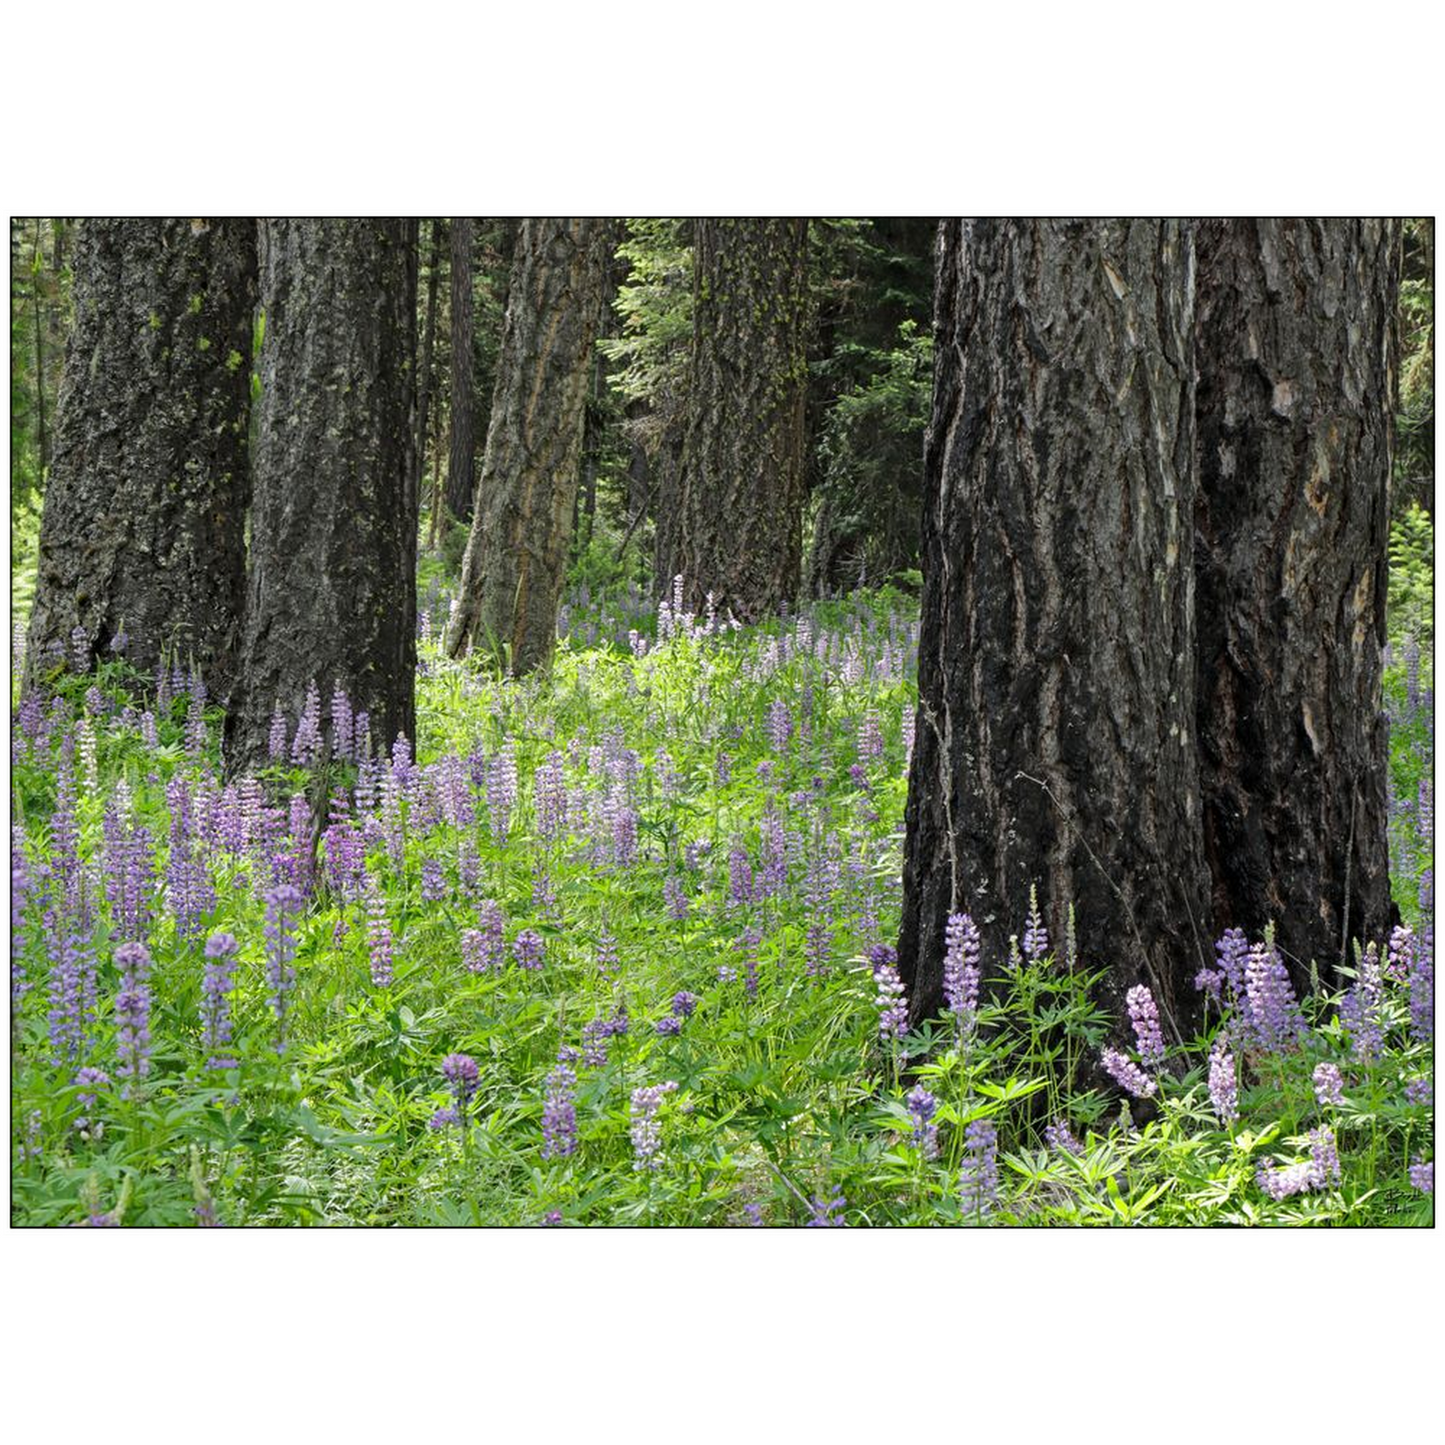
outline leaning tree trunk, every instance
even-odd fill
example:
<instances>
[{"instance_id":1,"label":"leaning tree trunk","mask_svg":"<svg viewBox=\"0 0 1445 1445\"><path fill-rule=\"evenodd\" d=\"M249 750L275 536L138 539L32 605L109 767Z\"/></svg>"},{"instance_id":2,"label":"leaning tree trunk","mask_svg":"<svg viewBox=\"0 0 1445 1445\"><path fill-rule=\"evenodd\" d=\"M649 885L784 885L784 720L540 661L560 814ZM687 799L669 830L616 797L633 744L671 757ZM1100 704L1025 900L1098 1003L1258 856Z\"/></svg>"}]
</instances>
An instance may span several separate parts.
<instances>
[{"instance_id":1,"label":"leaning tree trunk","mask_svg":"<svg viewBox=\"0 0 1445 1445\"><path fill-rule=\"evenodd\" d=\"M55 647L73 653L75 633L92 661L124 634L127 657L147 673L167 654L199 665L216 696L224 696L232 678L244 589L244 523L248 489L247 450L248 368L256 281L255 223L248 220L147 220L86 220L77 229L73 261L74 322L68 345L42 520L35 600L29 628L27 686L52 669Z\"/></svg>"},{"instance_id":2,"label":"leaning tree trunk","mask_svg":"<svg viewBox=\"0 0 1445 1445\"><path fill-rule=\"evenodd\" d=\"M613 236L610 222L584 219L526 219L522 224L515 252L479 495L448 644L453 657L472 649L485 651L520 675L551 660L577 486L584 411L603 291L610 264Z\"/></svg>"},{"instance_id":3,"label":"leaning tree trunk","mask_svg":"<svg viewBox=\"0 0 1445 1445\"><path fill-rule=\"evenodd\" d=\"M313 680L328 703L335 686L347 694L354 709L368 712L372 742L387 749L400 733L414 738L415 588L417 498L410 466L415 333L416 225L402 220L267 221L262 228L262 301L265 317L241 699L228 720L228 757L233 772L265 763L270 719L276 707L294 724Z\"/></svg>"},{"instance_id":4,"label":"leaning tree trunk","mask_svg":"<svg viewBox=\"0 0 1445 1445\"><path fill-rule=\"evenodd\" d=\"M475 474L475 393L474 360L473 219L466 217L453 219L451 227L451 437L445 501L450 514L461 521L472 517Z\"/></svg>"},{"instance_id":5,"label":"leaning tree trunk","mask_svg":"<svg viewBox=\"0 0 1445 1445\"><path fill-rule=\"evenodd\" d=\"M747 620L773 612L795 595L800 577L805 480L804 425L808 315L807 222L801 219L697 220L694 229L694 309L676 558L693 606L711 591L719 607Z\"/></svg>"},{"instance_id":6,"label":"leaning tree trunk","mask_svg":"<svg viewBox=\"0 0 1445 1445\"><path fill-rule=\"evenodd\" d=\"M1273 920L1278 944L1302 984L1313 960L1324 970L1344 960L1348 939L1381 939L1390 920L1387 836L1387 727L1381 704L1395 370L1395 320L1401 228L1393 221L1202 222L1199 234L1197 585L1198 713L1206 843L1217 922L1258 934Z\"/></svg>"},{"instance_id":7,"label":"leaning tree trunk","mask_svg":"<svg viewBox=\"0 0 1445 1445\"><path fill-rule=\"evenodd\" d=\"M899 962L916 1022L941 1006L945 923L951 911L968 911L983 933L985 969L1000 967L1011 933L1022 934L1032 884L1053 940L1061 945L1073 909L1079 966L1109 969L1103 1002L1116 1009L1125 988L1144 980L1178 1027L1186 1027L1196 973L1211 950L1194 729L1191 532L1193 519L1193 242L1189 229L1172 222L943 222L938 237L933 412L925 452L923 533L925 578L919 669L920 700L906 814L905 900Z\"/></svg>"}]
</instances>

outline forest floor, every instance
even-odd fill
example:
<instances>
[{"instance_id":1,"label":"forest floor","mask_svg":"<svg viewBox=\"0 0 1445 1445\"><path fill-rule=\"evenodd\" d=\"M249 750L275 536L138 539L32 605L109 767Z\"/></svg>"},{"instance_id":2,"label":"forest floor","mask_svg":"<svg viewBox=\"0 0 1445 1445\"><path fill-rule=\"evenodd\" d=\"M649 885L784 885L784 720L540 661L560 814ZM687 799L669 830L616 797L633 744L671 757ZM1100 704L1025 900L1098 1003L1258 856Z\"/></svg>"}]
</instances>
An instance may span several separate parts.
<instances>
[{"instance_id":1,"label":"forest floor","mask_svg":"<svg viewBox=\"0 0 1445 1445\"><path fill-rule=\"evenodd\" d=\"M897 995L885 949L898 936L902 830L918 624L910 598L888 591L857 595L734 634L650 610L636 595L574 596L550 678L500 682L440 654L446 600L434 588L424 599L415 758L321 776L284 758L263 775L272 805L218 781L219 713L196 706L187 677L169 679L170 702L140 714L122 663L64 683L50 707L21 709L12 747L16 948L12 986L12 1217L17 1224L410 1224L1429 1223L1433 1053L1419 991L1431 918L1432 657L1398 644L1386 680L1392 724L1392 844L1396 895L1411 932L1345 996L1306 998L1290 1038L1235 1048L1224 1084L1211 1031L1149 1069L1152 1098L1133 1104L1081 1084L1112 1034L1061 940L1013 959L967 1030L945 1017L902 1039L887 1031ZM53 905L84 877L93 931L55 938ZM304 790L343 797L311 864ZM140 911L148 958L117 956L110 927ZM287 914L279 883L294 883L305 902Z\"/></svg>"}]
</instances>

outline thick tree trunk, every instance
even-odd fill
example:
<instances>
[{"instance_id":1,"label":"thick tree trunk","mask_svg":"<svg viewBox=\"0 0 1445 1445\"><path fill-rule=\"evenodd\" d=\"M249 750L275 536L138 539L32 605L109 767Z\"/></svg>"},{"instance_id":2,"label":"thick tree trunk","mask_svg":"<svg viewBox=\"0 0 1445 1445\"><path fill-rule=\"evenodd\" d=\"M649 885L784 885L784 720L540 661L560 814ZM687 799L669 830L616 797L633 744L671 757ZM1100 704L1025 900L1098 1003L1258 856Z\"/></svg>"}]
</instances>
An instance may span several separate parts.
<instances>
[{"instance_id":1,"label":"thick tree trunk","mask_svg":"<svg viewBox=\"0 0 1445 1445\"><path fill-rule=\"evenodd\" d=\"M1400 228L1391 221L1202 222L1199 233L1197 584L1198 710L1206 843L1217 923L1258 933L1273 920L1278 944L1302 984L1313 959L1324 973L1343 958L1347 939L1383 939L1390 917L1386 812L1388 739L1380 698L1384 640Z\"/></svg>"},{"instance_id":2,"label":"thick tree trunk","mask_svg":"<svg viewBox=\"0 0 1445 1445\"><path fill-rule=\"evenodd\" d=\"M475 391L474 368L473 219L468 217L452 219L451 236L451 436L446 492L447 511L458 520L468 520L472 517L475 474Z\"/></svg>"},{"instance_id":3,"label":"thick tree trunk","mask_svg":"<svg viewBox=\"0 0 1445 1445\"><path fill-rule=\"evenodd\" d=\"M111 642L124 632L130 661L148 673L166 652L200 665L215 696L224 697L232 677L244 589L244 523L248 489L247 452L248 366L256 283L255 223L247 220L89 220L78 226L73 262L75 318L68 345L42 522L36 592L29 632L28 678L49 667L47 649L58 642L70 654L76 628L91 659L106 655Z\"/></svg>"},{"instance_id":4,"label":"thick tree trunk","mask_svg":"<svg viewBox=\"0 0 1445 1445\"><path fill-rule=\"evenodd\" d=\"M440 266L441 222L434 219L431 223L430 263L428 268L426 309L421 358L419 370L416 428L413 458L413 487L419 498L424 474L432 396L432 375L438 303L438 281ZM436 518L432 515L432 545L435 546Z\"/></svg>"},{"instance_id":5,"label":"thick tree trunk","mask_svg":"<svg viewBox=\"0 0 1445 1445\"><path fill-rule=\"evenodd\" d=\"M969 911L983 934L985 970L1000 968L1010 934L1023 932L1032 884L1054 942L1062 945L1070 909L1074 910L1079 965L1110 970L1102 1001L1116 1010L1126 987L1145 981L1178 1026L1187 1027L1195 974L1211 955L1195 741L1192 537L1194 496L1193 241L1189 229L1171 222L961 223L940 226L937 261L935 390L924 472L924 586L916 742L910 775L900 965L916 1022L941 1007L945 923L951 911Z\"/></svg>"},{"instance_id":6,"label":"thick tree trunk","mask_svg":"<svg viewBox=\"0 0 1445 1445\"><path fill-rule=\"evenodd\" d=\"M577 487L584 410L603 290L611 259L614 229L606 220L526 219L517 240L477 509L466 553L449 648L454 657L472 649L486 651L520 675L551 660Z\"/></svg>"},{"instance_id":7,"label":"thick tree trunk","mask_svg":"<svg viewBox=\"0 0 1445 1445\"><path fill-rule=\"evenodd\" d=\"M699 220L694 225L694 314L675 564L694 606L710 591L719 605L745 620L763 616L795 597L800 578L804 492L804 421L808 317L807 222L801 219Z\"/></svg>"},{"instance_id":8,"label":"thick tree trunk","mask_svg":"<svg viewBox=\"0 0 1445 1445\"><path fill-rule=\"evenodd\" d=\"M234 772L265 762L271 713L278 705L294 727L312 680L328 702L333 686L343 689L355 709L369 712L371 739L386 750L400 733L414 739L416 496L410 466L415 327L415 222L395 220L266 221L262 228L262 302L266 317L254 475L254 501L241 699L228 718L228 758Z\"/></svg>"}]
</instances>

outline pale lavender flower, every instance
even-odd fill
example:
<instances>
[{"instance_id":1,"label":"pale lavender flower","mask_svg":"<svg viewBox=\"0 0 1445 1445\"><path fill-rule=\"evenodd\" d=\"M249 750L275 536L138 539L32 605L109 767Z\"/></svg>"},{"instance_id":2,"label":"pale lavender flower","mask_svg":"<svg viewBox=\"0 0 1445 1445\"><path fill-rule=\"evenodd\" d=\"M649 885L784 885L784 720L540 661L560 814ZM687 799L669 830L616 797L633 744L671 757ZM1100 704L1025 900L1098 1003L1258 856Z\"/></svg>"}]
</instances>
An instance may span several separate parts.
<instances>
[{"instance_id":1,"label":"pale lavender flower","mask_svg":"<svg viewBox=\"0 0 1445 1445\"><path fill-rule=\"evenodd\" d=\"M595 956L596 968L603 978L611 979L616 976L619 968L619 963L615 938L604 925L598 932Z\"/></svg>"},{"instance_id":2,"label":"pale lavender flower","mask_svg":"<svg viewBox=\"0 0 1445 1445\"><path fill-rule=\"evenodd\" d=\"M444 900L447 895L447 886L443 867L439 859L429 857L423 859L421 866L421 894L424 901L435 902Z\"/></svg>"},{"instance_id":3,"label":"pale lavender flower","mask_svg":"<svg viewBox=\"0 0 1445 1445\"><path fill-rule=\"evenodd\" d=\"M517 775L514 749L510 743L504 745L487 770L486 783L486 796L491 837L498 846L505 846L508 837L512 811L516 803L517 789Z\"/></svg>"},{"instance_id":4,"label":"pale lavender flower","mask_svg":"<svg viewBox=\"0 0 1445 1445\"><path fill-rule=\"evenodd\" d=\"M1163 1061L1165 1054L1165 1045L1162 1033L1157 1006L1149 989L1143 985L1137 985L1129 990L1126 996L1126 1004L1137 1042L1140 1059L1146 1064L1157 1064Z\"/></svg>"},{"instance_id":5,"label":"pale lavender flower","mask_svg":"<svg viewBox=\"0 0 1445 1445\"><path fill-rule=\"evenodd\" d=\"M125 943L115 951L115 961L120 971L120 988L115 998L114 1009L117 1027L118 1076L137 1082L148 1075L150 1048L149 1017L151 1000L149 984L151 957L145 946L139 943ZM128 1097L130 1085L125 1090Z\"/></svg>"},{"instance_id":6,"label":"pale lavender flower","mask_svg":"<svg viewBox=\"0 0 1445 1445\"><path fill-rule=\"evenodd\" d=\"M963 1211L980 1219L990 1212L996 1203L998 1190L997 1133L995 1125L987 1119L976 1119L965 1128L965 1152L960 1174L960 1198Z\"/></svg>"},{"instance_id":7,"label":"pale lavender flower","mask_svg":"<svg viewBox=\"0 0 1445 1445\"><path fill-rule=\"evenodd\" d=\"M689 912L689 901L682 883L675 875L669 875L664 884L664 899L668 916L675 921L685 921Z\"/></svg>"},{"instance_id":8,"label":"pale lavender flower","mask_svg":"<svg viewBox=\"0 0 1445 1445\"><path fill-rule=\"evenodd\" d=\"M682 1027L682 1020L674 1015L669 1015L656 1021L654 1028L657 1035L666 1037L680 1034Z\"/></svg>"},{"instance_id":9,"label":"pale lavender flower","mask_svg":"<svg viewBox=\"0 0 1445 1445\"><path fill-rule=\"evenodd\" d=\"M1115 1049L1107 1047L1102 1051L1102 1062L1105 1069L1118 1084L1136 1098L1151 1098L1157 1090L1157 1084L1124 1055Z\"/></svg>"},{"instance_id":10,"label":"pale lavender flower","mask_svg":"<svg viewBox=\"0 0 1445 1445\"><path fill-rule=\"evenodd\" d=\"M302 712L291 747L291 760L293 765L309 768L318 760L322 750L321 717L321 704L319 690L314 678L308 685Z\"/></svg>"},{"instance_id":11,"label":"pale lavender flower","mask_svg":"<svg viewBox=\"0 0 1445 1445\"><path fill-rule=\"evenodd\" d=\"M529 971L537 971L542 970L545 944L542 936L533 930L523 929L515 938L513 946L516 963L521 969Z\"/></svg>"},{"instance_id":12,"label":"pale lavender flower","mask_svg":"<svg viewBox=\"0 0 1445 1445\"><path fill-rule=\"evenodd\" d=\"M1258 1166L1256 1180L1262 1190L1277 1202L1300 1193L1307 1192L1315 1187L1316 1167L1312 1159L1283 1167Z\"/></svg>"},{"instance_id":13,"label":"pale lavender flower","mask_svg":"<svg viewBox=\"0 0 1445 1445\"><path fill-rule=\"evenodd\" d=\"M938 1152L938 1127L934 1119L937 1108L937 1098L919 1083L907 1094L905 1102L912 1120L912 1143L925 1160L936 1159Z\"/></svg>"},{"instance_id":14,"label":"pale lavender flower","mask_svg":"<svg viewBox=\"0 0 1445 1445\"><path fill-rule=\"evenodd\" d=\"M1419 1156L1410 1164L1408 1172L1411 1185L1418 1191L1428 1196L1433 1196L1433 1161L1428 1162L1424 1160L1423 1156Z\"/></svg>"},{"instance_id":15,"label":"pale lavender flower","mask_svg":"<svg viewBox=\"0 0 1445 1445\"><path fill-rule=\"evenodd\" d=\"M943 991L948 1011L955 1015L966 1029L975 1017L978 1006L981 946L978 931L968 913L949 913L945 929L945 953L943 965Z\"/></svg>"},{"instance_id":16,"label":"pale lavender flower","mask_svg":"<svg viewBox=\"0 0 1445 1445\"><path fill-rule=\"evenodd\" d=\"M294 931L303 897L292 885L282 883L265 895L266 920L263 932L266 939L266 971L270 992L269 1001L277 1022L276 1048L277 1054L285 1052L287 1003L295 982L294 960L296 955L296 942Z\"/></svg>"},{"instance_id":17,"label":"pale lavender flower","mask_svg":"<svg viewBox=\"0 0 1445 1445\"><path fill-rule=\"evenodd\" d=\"M847 1227L843 1212L847 1205L847 1200L840 1187L835 1185L829 1197L825 1199L820 1196L814 1196L810 1203L810 1217L805 1222L805 1227L814 1228L826 1228Z\"/></svg>"},{"instance_id":18,"label":"pale lavender flower","mask_svg":"<svg viewBox=\"0 0 1445 1445\"><path fill-rule=\"evenodd\" d=\"M232 1025L230 1013L230 995L233 983L236 956L239 946L234 936L228 933L214 933L203 947L206 960L202 983L202 1046L209 1050L224 1050L232 1042ZM213 1056L207 1060L207 1068L235 1068L235 1059Z\"/></svg>"},{"instance_id":19,"label":"pale lavender flower","mask_svg":"<svg viewBox=\"0 0 1445 1445\"><path fill-rule=\"evenodd\" d=\"M1246 966L1245 991L1249 1006L1248 1029L1254 1042L1266 1052L1275 1052L1292 1047L1297 1040L1303 1026L1297 1001L1284 964L1277 951L1270 943L1258 943L1250 949Z\"/></svg>"},{"instance_id":20,"label":"pale lavender flower","mask_svg":"<svg viewBox=\"0 0 1445 1445\"><path fill-rule=\"evenodd\" d=\"M631 1092L631 1122L630 1135L634 1151L634 1169L652 1171L661 1166L661 1131L657 1114L664 1097L678 1088L676 1081L667 1081L656 1085L640 1087Z\"/></svg>"},{"instance_id":21,"label":"pale lavender flower","mask_svg":"<svg viewBox=\"0 0 1445 1445\"><path fill-rule=\"evenodd\" d=\"M371 979L374 986L380 988L390 987L394 977L393 937L384 896L375 877L369 871L365 875L365 906L368 920L367 933Z\"/></svg>"},{"instance_id":22,"label":"pale lavender flower","mask_svg":"<svg viewBox=\"0 0 1445 1445\"><path fill-rule=\"evenodd\" d=\"M1208 1084L1209 1094L1216 1114L1222 1124L1227 1125L1238 1119L1236 1066L1232 1054L1221 1044L1217 1044L1211 1054Z\"/></svg>"},{"instance_id":23,"label":"pale lavender flower","mask_svg":"<svg viewBox=\"0 0 1445 1445\"><path fill-rule=\"evenodd\" d=\"M1024 954L1035 961L1049 951L1049 937L1038 907L1036 887L1030 887L1030 905L1022 947Z\"/></svg>"},{"instance_id":24,"label":"pale lavender flower","mask_svg":"<svg viewBox=\"0 0 1445 1445\"><path fill-rule=\"evenodd\" d=\"M1314 1173L1314 1187L1320 1189L1340 1181L1342 1173L1334 1130L1328 1126L1321 1126L1309 1132L1311 1163Z\"/></svg>"},{"instance_id":25,"label":"pale lavender flower","mask_svg":"<svg viewBox=\"0 0 1445 1445\"><path fill-rule=\"evenodd\" d=\"M289 728L286 718L282 712L278 701L271 717L268 739L268 758L271 763L280 763L285 761Z\"/></svg>"},{"instance_id":26,"label":"pale lavender flower","mask_svg":"<svg viewBox=\"0 0 1445 1445\"><path fill-rule=\"evenodd\" d=\"M877 995L874 1002L879 1014L878 1024L880 1037L885 1044L900 1044L908 1030L908 1007L906 993L895 965L896 953L889 945L879 944L870 952Z\"/></svg>"},{"instance_id":27,"label":"pale lavender flower","mask_svg":"<svg viewBox=\"0 0 1445 1445\"><path fill-rule=\"evenodd\" d=\"M1323 1062L1315 1067L1312 1076L1313 1087L1317 1101L1321 1106L1330 1105L1341 1105L1345 1102L1343 1092L1343 1078L1337 1065L1327 1062Z\"/></svg>"},{"instance_id":28,"label":"pale lavender flower","mask_svg":"<svg viewBox=\"0 0 1445 1445\"><path fill-rule=\"evenodd\" d=\"M1044 1134L1045 1141L1050 1147L1075 1156L1081 1156L1085 1153L1083 1146L1073 1134L1066 1119L1058 1118L1045 1127Z\"/></svg>"},{"instance_id":29,"label":"pale lavender flower","mask_svg":"<svg viewBox=\"0 0 1445 1445\"><path fill-rule=\"evenodd\" d=\"M1417 1106L1430 1106L1433 1102L1433 1084L1429 1076L1419 1076L1409 1081L1405 1087L1404 1094L1407 1103Z\"/></svg>"},{"instance_id":30,"label":"pale lavender flower","mask_svg":"<svg viewBox=\"0 0 1445 1445\"><path fill-rule=\"evenodd\" d=\"M700 1001L698 996L686 991L680 991L674 995L671 1005L671 1010L674 1016L685 1019L691 1016Z\"/></svg>"},{"instance_id":31,"label":"pale lavender flower","mask_svg":"<svg viewBox=\"0 0 1445 1445\"><path fill-rule=\"evenodd\" d=\"M330 703L330 713L333 757L348 762L354 755L355 718L352 706L348 695L337 680Z\"/></svg>"}]
</instances>

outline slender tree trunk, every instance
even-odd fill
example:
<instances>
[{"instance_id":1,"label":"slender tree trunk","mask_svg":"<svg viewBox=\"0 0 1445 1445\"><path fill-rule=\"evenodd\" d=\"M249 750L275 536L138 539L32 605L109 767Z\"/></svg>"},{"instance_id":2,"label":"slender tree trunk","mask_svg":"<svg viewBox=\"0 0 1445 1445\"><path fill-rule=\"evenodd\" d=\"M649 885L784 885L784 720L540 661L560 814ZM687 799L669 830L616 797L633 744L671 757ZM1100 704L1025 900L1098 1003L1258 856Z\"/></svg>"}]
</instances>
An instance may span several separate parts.
<instances>
[{"instance_id":1,"label":"slender tree trunk","mask_svg":"<svg viewBox=\"0 0 1445 1445\"><path fill-rule=\"evenodd\" d=\"M228 757L233 772L264 764L272 710L279 707L294 726L313 680L328 703L334 686L369 715L371 739L385 750L400 733L414 738L416 492L411 464L416 268L415 222L392 220L267 221L262 228L262 299L267 324L260 361L261 397L254 472L255 488L241 698L228 719Z\"/></svg>"},{"instance_id":2,"label":"slender tree trunk","mask_svg":"<svg viewBox=\"0 0 1445 1445\"><path fill-rule=\"evenodd\" d=\"M37 434L40 474L43 483L49 455L47 428L45 384L44 321L41 302L43 258L41 222L38 217L35 222L35 244L31 286L35 340L37 418Z\"/></svg>"},{"instance_id":3,"label":"slender tree trunk","mask_svg":"<svg viewBox=\"0 0 1445 1445\"><path fill-rule=\"evenodd\" d=\"M473 220L469 218L453 218L451 230L452 265L451 270L451 439L446 497L449 512L461 521L472 517L475 463L474 308L473 285Z\"/></svg>"},{"instance_id":4,"label":"slender tree trunk","mask_svg":"<svg viewBox=\"0 0 1445 1445\"><path fill-rule=\"evenodd\" d=\"M1393 221L1202 222L1199 237L1198 531L1198 707L1206 843L1217 922L1258 935L1272 920L1278 945L1302 984L1313 959L1323 971L1343 960L1347 939L1383 939L1391 919L1387 839L1387 726L1381 704L1401 228Z\"/></svg>"},{"instance_id":5,"label":"slender tree trunk","mask_svg":"<svg viewBox=\"0 0 1445 1445\"><path fill-rule=\"evenodd\" d=\"M804 423L808 315L807 220L697 220L694 229L694 312L676 556L692 604L711 591L720 607L748 620L776 610L796 594L800 577L804 491Z\"/></svg>"},{"instance_id":6,"label":"slender tree trunk","mask_svg":"<svg viewBox=\"0 0 1445 1445\"><path fill-rule=\"evenodd\" d=\"M951 911L969 911L983 934L985 969L999 969L1011 933L1022 934L1033 884L1047 927L1060 946L1073 910L1079 966L1110 970L1102 1001L1116 1009L1127 986L1146 981L1177 1026L1187 1028L1195 973L1211 956L1195 739L1192 538L1194 496L1193 239L1176 222L964 223L951 219L940 226L937 259L934 402L924 470L924 587L916 739L909 784L900 967L916 1022L941 1007L945 923Z\"/></svg>"},{"instance_id":7,"label":"slender tree trunk","mask_svg":"<svg viewBox=\"0 0 1445 1445\"><path fill-rule=\"evenodd\" d=\"M515 251L478 505L468 545L449 646L454 657L472 649L485 650L520 675L551 660L578 477L584 408L602 296L613 249L613 227L603 220L526 220L522 224Z\"/></svg>"},{"instance_id":8,"label":"slender tree trunk","mask_svg":"<svg viewBox=\"0 0 1445 1445\"><path fill-rule=\"evenodd\" d=\"M438 281L440 257L440 220L432 220L431 225L430 263L428 269L426 310L421 363L419 372L416 435L414 454L413 487L419 497L424 476L432 395L432 374L438 303ZM436 518L434 511L431 517L432 545L435 546Z\"/></svg>"},{"instance_id":9,"label":"slender tree trunk","mask_svg":"<svg viewBox=\"0 0 1445 1445\"><path fill-rule=\"evenodd\" d=\"M214 696L224 697L232 676L244 587L244 521L247 498L247 372L256 284L255 224L245 220L89 220L79 226L74 254L74 322L68 344L42 521L35 602L29 629L28 682L52 670L57 646L69 653L76 630L90 659L102 657L123 633L131 662L148 673L167 651L202 666Z\"/></svg>"}]
</instances>

